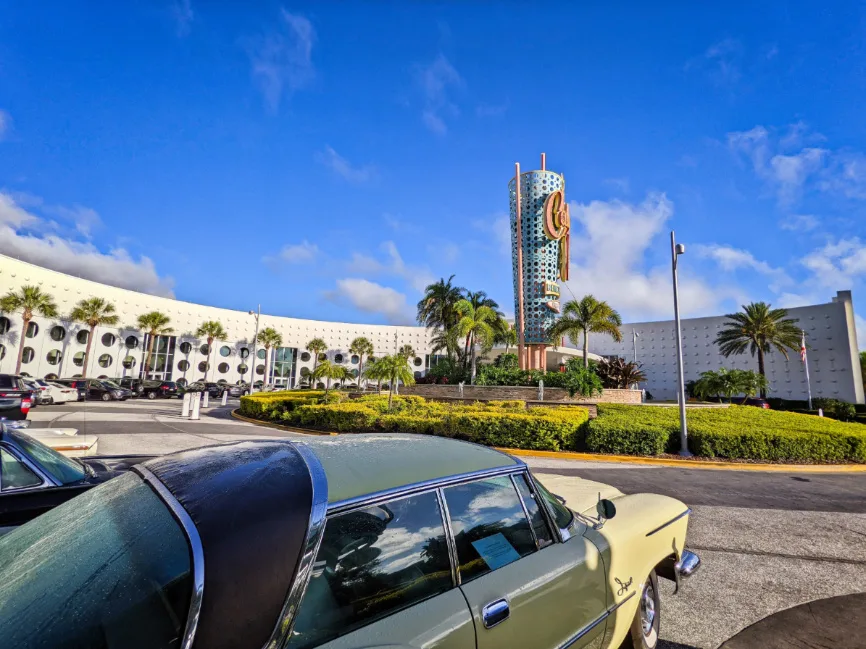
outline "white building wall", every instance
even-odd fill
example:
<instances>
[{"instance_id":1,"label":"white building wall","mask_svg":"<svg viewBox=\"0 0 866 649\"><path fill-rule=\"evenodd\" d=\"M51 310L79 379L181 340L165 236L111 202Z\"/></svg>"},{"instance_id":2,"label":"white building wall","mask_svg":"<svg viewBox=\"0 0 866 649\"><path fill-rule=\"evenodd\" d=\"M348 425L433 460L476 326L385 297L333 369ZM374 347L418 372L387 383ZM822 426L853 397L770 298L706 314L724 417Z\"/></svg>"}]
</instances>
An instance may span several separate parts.
<instances>
[{"instance_id":1,"label":"white building wall","mask_svg":"<svg viewBox=\"0 0 866 649\"><path fill-rule=\"evenodd\" d=\"M22 365L21 370L36 378L52 373L64 378L79 374L113 377L137 376L144 357L143 334L134 327L139 315L157 310L169 316L177 341L172 379L202 380L205 373L197 368L206 357L198 350L207 341L196 338L193 333L203 321L212 320L220 321L229 336L225 342L215 341L209 357L210 365L208 380L224 379L230 383L250 378L249 371L243 378L237 369L241 362L240 352L243 347L252 350L256 318L246 312L207 306L135 292L71 276L0 255L0 295L27 285L36 285L53 296L62 317L52 319L35 315L33 321L39 328L37 334L25 343L35 351L33 361ZM282 335L284 347L297 348L296 383L300 378L300 367L313 368L313 359L301 361L306 343L314 337L322 337L328 345L328 356L331 360L342 354L344 364L351 369L358 369L358 364L352 364L348 348L354 338L365 335L373 344L376 356L394 353L397 347L408 344L414 348L417 356L409 362L414 371L424 373L425 355L430 353L429 335L425 327L342 323L308 320L262 314L259 329L273 327ZM73 364L75 353L85 351L87 345L77 342L76 334L87 326L74 323L65 318L79 301L93 297L102 297L114 304L120 319L119 327L99 327L93 339L88 372ZM5 353L0 362L0 372L9 373L15 370L22 323L20 313L7 315L12 327L0 337ZM56 324L64 327L68 333L62 341L53 341L49 333ZM139 346L131 351L123 343L130 334L139 337ZM124 369L121 362L128 354L137 358L134 369ZM98 366L98 358L104 354L111 355L112 363L108 369ZM60 365L50 364L48 354L54 350L62 352ZM113 333L117 340L110 346L104 345L102 339L105 333ZM180 343L190 341L193 348L188 356L180 352ZM185 373L177 367L184 359L191 364ZM229 365L228 372L220 372L217 367L224 362ZM226 358L219 353L224 345L230 349ZM253 365L251 355L244 362L249 366ZM265 361L257 358L254 365L264 365ZM263 379L262 375L254 374L254 380Z\"/></svg>"},{"instance_id":2,"label":"white building wall","mask_svg":"<svg viewBox=\"0 0 866 649\"><path fill-rule=\"evenodd\" d=\"M864 403L863 385L860 368L851 291L839 291L830 303L788 309L790 317L798 320L807 335L809 370L813 397L835 398L854 403ZM648 379L643 385L655 399L676 399L677 387L676 345L673 320L670 321L629 323L622 326L623 341L618 343L603 335L590 335L590 351L604 356L615 355L633 361L634 353L632 332L637 331L637 359ZM685 381L696 380L702 372L723 367L757 370L757 358L747 353L724 358L713 341L727 319L723 316L682 319L683 353ZM789 352L787 362L782 354L774 351L766 356L766 372L770 385L770 396L800 400L808 398L804 367L798 351Z\"/></svg>"}]
</instances>

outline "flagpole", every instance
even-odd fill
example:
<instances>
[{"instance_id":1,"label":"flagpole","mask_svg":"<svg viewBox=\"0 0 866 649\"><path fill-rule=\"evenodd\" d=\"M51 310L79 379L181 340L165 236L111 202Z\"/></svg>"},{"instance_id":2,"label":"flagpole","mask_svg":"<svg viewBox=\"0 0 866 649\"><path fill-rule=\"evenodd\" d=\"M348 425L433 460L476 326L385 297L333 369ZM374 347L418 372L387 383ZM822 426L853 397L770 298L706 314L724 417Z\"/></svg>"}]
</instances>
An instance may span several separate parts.
<instances>
[{"instance_id":1,"label":"flagpole","mask_svg":"<svg viewBox=\"0 0 866 649\"><path fill-rule=\"evenodd\" d=\"M805 330L801 330L801 344L802 360L804 364L806 380L807 382L808 410L812 411L812 398L807 356L805 337Z\"/></svg>"}]
</instances>

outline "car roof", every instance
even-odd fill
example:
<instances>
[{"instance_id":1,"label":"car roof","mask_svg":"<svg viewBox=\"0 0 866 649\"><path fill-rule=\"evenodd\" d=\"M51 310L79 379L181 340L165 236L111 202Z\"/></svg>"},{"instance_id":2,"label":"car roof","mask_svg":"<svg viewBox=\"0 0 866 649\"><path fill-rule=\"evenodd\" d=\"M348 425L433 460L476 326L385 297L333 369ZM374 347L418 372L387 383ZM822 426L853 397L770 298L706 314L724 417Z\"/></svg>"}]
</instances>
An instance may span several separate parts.
<instances>
[{"instance_id":1,"label":"car roof","mask_svg":"<svg viewBox=\"0 0 866 649\"><path fill-rule=\"evenodd\" d=\"M304 442L315 454L323 466L328 481L328 502L332 504L412 485L485 470L522 466L523 462L491 448L451 439L419 434L345 434L347 435L311 437Z\"/></svg>"}]
</instances>

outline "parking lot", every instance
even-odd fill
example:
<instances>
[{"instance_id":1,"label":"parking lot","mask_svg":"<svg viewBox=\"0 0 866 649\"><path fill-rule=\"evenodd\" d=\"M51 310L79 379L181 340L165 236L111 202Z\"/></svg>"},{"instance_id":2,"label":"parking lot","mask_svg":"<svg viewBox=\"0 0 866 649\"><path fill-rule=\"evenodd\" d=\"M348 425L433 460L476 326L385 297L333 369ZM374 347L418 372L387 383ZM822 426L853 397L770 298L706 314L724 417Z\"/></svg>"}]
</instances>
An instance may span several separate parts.
<instances>
[{"instance_id":1,"label":"parking lot","mask_svg":"<svg viewBox=\"0 0 866 649\"><path fill-rule=\"evenodd\" d=\"M866 592L866 473L801 473L686 469L525 457L537 475L548 473L585 478L611 484L627 493L643 491L672 495L692 507L688 545L702 556L702 568L677 597L663 581L661 646L668 649L715 648L761 620L748 637L731 640L725 647L854 647L866 631L864 600L855 595ZM31 413L32 427L77 428L80 434L99 436L99 454L163 453L230 440L293 434L232 419L230 411L238 405L237 398L202 410L199 422L180 417L181 400L168 400L97 403L73 403L35 408ZM801 604L838 596L827 608L836 616L833 624L821 625L821 603L771 616ZM810 642L794 643L808 631Z\"/></svg>"}]
</instances>

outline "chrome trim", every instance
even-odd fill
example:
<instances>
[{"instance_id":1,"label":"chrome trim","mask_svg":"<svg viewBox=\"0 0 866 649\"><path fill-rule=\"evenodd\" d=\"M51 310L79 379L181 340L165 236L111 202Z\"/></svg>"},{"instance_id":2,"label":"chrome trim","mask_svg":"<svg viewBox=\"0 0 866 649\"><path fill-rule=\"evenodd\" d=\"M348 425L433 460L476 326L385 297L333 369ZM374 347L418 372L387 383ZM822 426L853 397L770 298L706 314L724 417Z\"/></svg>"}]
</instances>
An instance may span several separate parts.
<instances>
[{"instance_id":1,"label":"chrome trim","mask_svg":"<svg viewBox=\"0 0 866 649\"><path fill-rule=\"evenodd\" d=\"M690 514L692 510L688 507L685 511L658 527L647 533L646 536L647 537L651 536L684 517Z\"/></svg>"},{"instance_id":2,"label":"chrome trim","mask_svg":"<svg viewBox=\"0 0 866 649\"><path fill-rule=\"evenodd\" d=\"M510 607L507 598L500 598L489 603L482 608L481 613L482 623L486 629L491 629L506 621L510 618ZM500 614L504 612L505 616L501 619L489 624L486 617Z\"/></svg>"},{"instance_id":3,"label":"chrome trim","mask_svg":"<svg viewBox=\"0 0 866 649\"><path fill-rule=\"evenodd\" d=\"M460 585L459 563L456 550L456 545L451 524L450 513L445 499L443 490L440 487L436 492L446 536L446 541L448 546L449 558L452 576L452 582L455 587Z\"/></svg>"},{"instance_id":4,"label":"chrome trim","mask_svg":"<svg viewBox=\"0 0 866 649\"><path fill-rule=\"evenodd\" d=\"M536 550L540 550L538 539L532 521L520 490L517 484L517 479L523 478L514 474L511 474L510 478L511 478L512 485L518 496L522 508L530 528L533 538L535 544Z\"/></svg>"},{"instance_id":5,"label":"chrome trim","mask_svg":"<svg viewBox=\"0 0 866 649\"><path fill-rule=\"evenodd\" d=\"M678 577L687 578L696 572L701 567L701 559L697 554L687 550L683 550L680 560L675 564L674 568Z\"/></svg>"},{"instance_id":6,"label":"chrome trim","mask_svg":"<svg viewBox=\"0 0 866 649\"><path fill-rule=\"evenodd\" d=\"M630 594L617 604L609 608L601 615L582 629L574 636L558 647L558 649L567 649L575 644L579 640L590 632L602 622L612 615L616 610L622 606L633 597L637 594L633 590Z\"/></svg>"},{"instance_id":7,"label":"chrome trim","mask_svg":"<svg viewBox=\"0 0 866 649\"><path fill-rule=\"evenodd\" d=\"M534 476L530 470L524 471L529 478L530 488L540 508L548 523L549 528L554 531L555 537L558 541L563 543L572 538L572 534L567 529L563 529L558 526L554 517L548 508L548 504L544 498L540 497ZM572 515L577 519L577 514L572 511Z\"/></svg>"},{"instance_id":8,"label":"chrome trim","mask_svg":"<svg viewBox=\"0 0 866 649\"><path fill-rule=\"evenodd\" d=\"M328 488L326 474L318 458L308 445L296 442L293 447L298 450L306 464L311 478L312 488L312 506L303 549L294 578L272 635L264 645L264 649L273 649L284 646L290 638L297 613L310 580L315 559L323 537L328 509Z\"/></svg>"},{"instance_id":9,"label":"chrome trim","mask_svg":"<svg viewBox=\"0 0 866 649\"><path fill-rule=\"evenodd\" d=\"M181 504L164 484L148 469L141 465L132 467L157 494L169 508L183 529L189 541L193 559L193 588L189 610L182 640L181 649L191 649L200 615L204 584L204 555L200 537L196 527L190 516Z\"/></svg>"},{"instance_id":10,"label":"chrome trim","mask_svg":"<svg viewBox=\"0 0 866 649\"><path fill-rule=\"evenodd\" d=\"M515 465L507 467L502 467L438 478L393 488L331 503L328 508L328 515L339 513L353 509L373 505L405 495L409 495L434 489L477 480L525 471L525 465Z\"/></svg>"}]
</instances>

